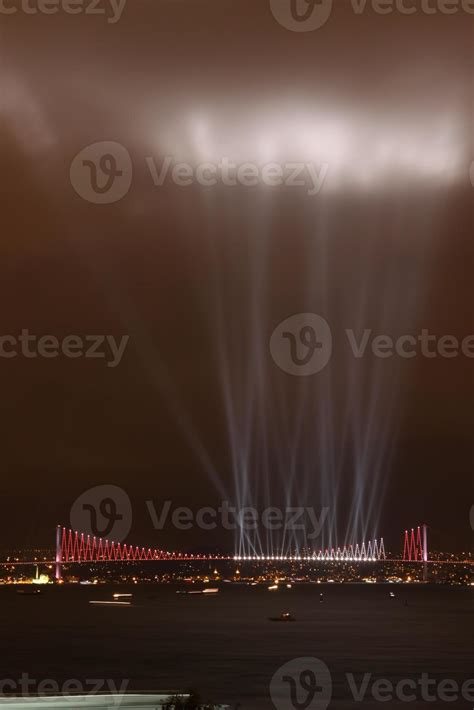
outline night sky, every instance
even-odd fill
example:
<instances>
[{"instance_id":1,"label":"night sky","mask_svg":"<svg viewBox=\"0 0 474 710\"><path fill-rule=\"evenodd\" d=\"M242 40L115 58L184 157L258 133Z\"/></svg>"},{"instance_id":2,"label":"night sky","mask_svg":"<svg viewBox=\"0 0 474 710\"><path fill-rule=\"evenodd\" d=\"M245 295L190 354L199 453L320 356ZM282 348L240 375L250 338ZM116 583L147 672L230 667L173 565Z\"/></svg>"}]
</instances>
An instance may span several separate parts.
<instances>
[{"instance_id":1,"label":"night sky","mask_svg":"<svg viewBox=\"0 0 474 710\"><path fill-rule=\"evenodd\" d=\"M121 365L109 369L102 360L0 358L2 425L0 547L51 543L54 526L67 520L74 498L91 486L110 482L126 489L134 503L133 541L161 546L233 546L232 536L152 530L144 502L169 500L187 506L216 505L227 491L232 497L246 468L250 498L258 504L329 506L345 522L359 505L370 531L384 536L394 551L401 545L403 529L428 522L434 547L457 550L470 547L469 509L472 503L474 359L378 359L368 355L360 362L348 356L344 328L396 335L421 331L462 338L473 332L473 188L468 176L473 150L473 17L464 15L355 15L341 2L324 28L296 34L278 24L264 0L129 0L119 23L92 16L1 16L1 59L0 136L2 152L1 333L72 334L131 335ZM191 163L229 156L237 162L265 160L274 151L280 160L325 160L345 178L312 197L295 187L154 186L144 158L171 155ZM276 325L293 313L317 312L331 324L335 354L325 370L308 378L291 377L274 364L267 344ZM88 144L106 140L118 141L131 153L134 171L132 187L122 201L107 205L89 204L75 192L68 177L72 159ZM392 175L394 156L405 156ZM377 172L385 159L390 173ZM335 126L347 136L342 146ZM346 521L337 533L344 539Z\"/></svg>"}]
</instances>

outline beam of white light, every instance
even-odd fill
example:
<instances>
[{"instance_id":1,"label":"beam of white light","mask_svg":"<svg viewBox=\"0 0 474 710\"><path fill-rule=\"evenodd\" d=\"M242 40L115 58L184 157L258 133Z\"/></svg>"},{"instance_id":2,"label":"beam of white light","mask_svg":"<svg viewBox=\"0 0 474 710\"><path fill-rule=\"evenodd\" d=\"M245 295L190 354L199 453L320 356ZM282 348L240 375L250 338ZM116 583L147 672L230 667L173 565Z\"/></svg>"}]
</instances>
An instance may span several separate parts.
<instances>
[{"instance_id":1,"label":"beam of white light","mask_svg":"<svg viewBox=\"0 0 474 710\"><path fill-rule=\"evenodd\" d=\"M185 121L157 132L152 150L159 146L160 152L172 155L176 160L196 164L204 162L219 164L224 157L237 164L247 162L262 165L272 162L309 162L315 165L327 164L329 169L324 188L330 191L351 188L389 187L414 182L438 181L449 182L466 173L465 159L466 139L460 117L447 109L444 113L429 117L420 114L378 115L341 109L340 112L307 109L272 111L259 111L257 107L250 118L237 114L233 120L223 118L218 110L193 115Z\"/></svg>"},{"instance_id":2,"label":"beam of white light","mask_svg":"<svg viewBox=\"0 0 474 710\"><path fill-rule=\"evenodd\" d=\"M36 99L35 94L25 83L18 78L2 75L2 88L0 94L0 119L4 119L20 143L28 148L29 153L34 153L51 148L56 142L53 128L48 121L46 113L41 106L40 102Z\"/></svg>"}]
</instances>

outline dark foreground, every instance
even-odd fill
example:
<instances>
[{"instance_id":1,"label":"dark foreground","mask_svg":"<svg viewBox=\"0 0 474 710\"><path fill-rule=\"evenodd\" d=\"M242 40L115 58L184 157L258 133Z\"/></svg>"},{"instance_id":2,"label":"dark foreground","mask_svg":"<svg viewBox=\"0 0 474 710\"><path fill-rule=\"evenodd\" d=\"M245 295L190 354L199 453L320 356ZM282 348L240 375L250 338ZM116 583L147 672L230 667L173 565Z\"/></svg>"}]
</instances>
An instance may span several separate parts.
<instances>
[{"instance_id":1,"label":"dark foreground","mask_svg":"<svg viewBox=\"0 0 474 710\"><path fill-rule=\"evenodd\" d=\"M272 593L263 588L224 585L217 596L177 595L174 586L87 586L48 587L40 597L17 596L11 587L0 588L0 607L2 678L18 683L25 673L31 681L30 692L35 692L39 683L50 678L61 686L65 681L77 679L87 691L92 688L91 679L100 679L104 691L112 680L118 686L125 682L129 689L153 690L196 687L205 699L237 705L243 710L273 708L269 688L271 679L280 666L301 657L315 657L326 664L331 674L332 692L331 708L370 708L473 707L474 703L459 690L457 701L447 702L439 697L439 681L451 679L461 686L472 674L472 588L377 585L302 585ZM424 673L429 675L432 702L423 701L421 688L402 691L417 698L411 701L375 701L374 681L383 678L395 683L402 679L418 682ZM132 607L90 606L89 600L110 600L116 592L133 592ZM302 692L299 679L305 662L298 662L290 669L301 708L312 691ZM331 690L320 676L317 693L309 709L326 707L322 696ZM297 620L293 623L271 623L268 619L285 611L291 611ZM358 689L362 684L366 673L366 692L357 703L350 688ZM278 710L296 707L288 697L275 700ZM273 685L274 698L281 692ZM395 591L396 598L390 598L389 590ZM4 684L2 692L11 690ZM286 680L288 690L293 682Z\"/></svg>"}]
</instances>

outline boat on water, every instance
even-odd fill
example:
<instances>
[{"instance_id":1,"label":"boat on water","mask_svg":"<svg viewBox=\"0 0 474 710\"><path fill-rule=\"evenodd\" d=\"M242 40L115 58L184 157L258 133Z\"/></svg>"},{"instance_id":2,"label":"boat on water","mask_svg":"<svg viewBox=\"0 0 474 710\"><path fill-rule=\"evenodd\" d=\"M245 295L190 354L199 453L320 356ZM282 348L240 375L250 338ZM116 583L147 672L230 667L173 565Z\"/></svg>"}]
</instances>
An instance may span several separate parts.
<instances>
[{"instance_id":1,"label":"boat on water","mask_svg":"<svg viewBox=\"0 0 474 710\"><path fill-rule=\"evenodd\" d=\"M285 612L276 617L270 617L269 620L273 622L295 622L296 618L289 612Z\"/></svg>"},{"instance_id":2,"label":"boat on water","mask_svg":"<svg viewBox=\"0 0 474 710\"><path fill-rule=\"evenodd\" d=\"M122 601L100 600L90 600L89 603L90 605L101 606L105 606L126 607L131 607L131 601Z\"/></svg>"},{"instance_id":3,"label":"boat on water","mask_svg":"<svg viewBox=\"0 0 474 710\"><path fill-rule=\"evenodd\" d=\"M43 594L43 590L38 587L34 586L25 585L24 587L17 587L15 592L19 595L26 596L38 596Z\"/></svg>"},{"instance_id":4,"label":"boat on water","mask_svg":"<svg viewBox=\"0 0 474 710\"><path fill-rule=\"evenodd\" d=\"M124 693L116 694L104 693L84 695L63 695L16 697L0 696L0 709L5 710L29 710L37 707L43 710L110 710L110 708L125 708L129 710L164 710L172 707L176 701L185 702L190 699L190 694L178 691L158 691L154 693ZM227 710L229 705L212 705L214 710Z\"/></svg>"},{"instance_id":5,"label":"boat on water","mask_svg":"<svg viewBox=\"0 0 474 710\"><path fill-rule=\"evenodd\" d=\"M179 590L175 593L177 594L188 595L214 595L219 593L219 588L206 588L202 590Z\"/></svg>"}]
</instances>

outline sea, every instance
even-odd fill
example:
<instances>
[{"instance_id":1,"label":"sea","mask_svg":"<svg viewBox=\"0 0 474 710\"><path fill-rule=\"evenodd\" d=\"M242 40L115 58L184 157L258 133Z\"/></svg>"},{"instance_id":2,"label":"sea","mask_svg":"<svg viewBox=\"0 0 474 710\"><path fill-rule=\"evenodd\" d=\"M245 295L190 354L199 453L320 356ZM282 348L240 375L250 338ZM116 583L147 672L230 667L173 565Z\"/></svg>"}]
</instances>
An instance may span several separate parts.
<instances>
[{"instance_id":1,"label":"sea","mask_svg":"<svg viewBox=\"0 0 474 710\"><path fill-rule=\"evenodd\" d=\"M473 587L357 584L298 584L269 592L268 585L221 584L217 594L200 595L176 594L186 587L169 584L47 586L40 596L21 596L11 587L0 587L0 694L25 691L26 678L29 693L59 690L93 692L120 689L148 691L196 690L204 701L226 704L233 709L317 710L359 708L474 708L474 678L473 630ZM113 594L132 594L120 600L131 603L111 606L89 603L113 600ZM289 622L270 621L288 611L294 620Z\"/></svg>"}]
</instances>

